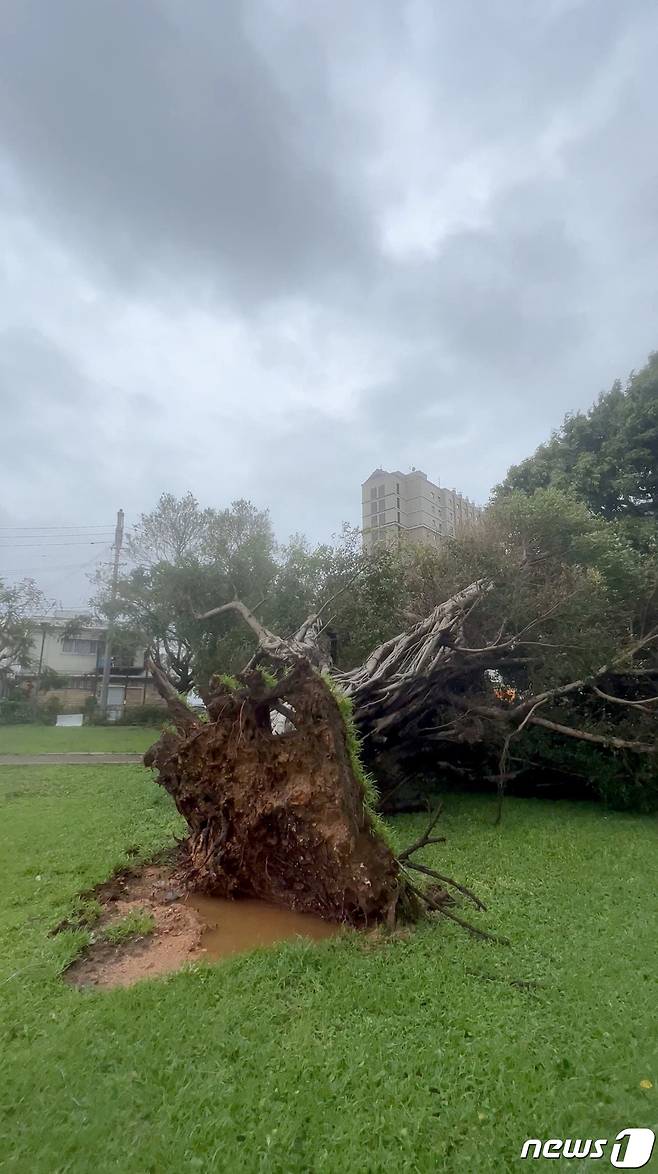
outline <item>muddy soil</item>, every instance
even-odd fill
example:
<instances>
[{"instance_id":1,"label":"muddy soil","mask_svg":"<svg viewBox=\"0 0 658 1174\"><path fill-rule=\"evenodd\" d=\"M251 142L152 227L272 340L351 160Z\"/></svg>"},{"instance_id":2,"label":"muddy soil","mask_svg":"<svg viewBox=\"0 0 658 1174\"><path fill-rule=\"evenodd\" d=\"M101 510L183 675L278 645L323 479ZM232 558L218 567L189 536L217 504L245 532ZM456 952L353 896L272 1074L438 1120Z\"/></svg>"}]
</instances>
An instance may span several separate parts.
<instances>
[{"instance_id":1,"label":"muddy soil","mask_svg":"<svg viewBox=\"0 0 658 1174\"><path fill-rule=\"evenodd\" d=\"M339 934L341 927L309 914L298 913L256 900L231 900L183 893L177 888L170 866L150 866L140 871L121 874L96 889L92 895L100 902L103 912L93 929L93 940L83 955L74 961L63 976L67 982L81 988L104 989L129 986L141 980L176 971L188 963L225 958L258 947L296 938L317 940ZM134 913L145 914L153 918L154 928L150 933L128 939L116 945L104 939L107 929Z\"/></svg>"}]
</instances>

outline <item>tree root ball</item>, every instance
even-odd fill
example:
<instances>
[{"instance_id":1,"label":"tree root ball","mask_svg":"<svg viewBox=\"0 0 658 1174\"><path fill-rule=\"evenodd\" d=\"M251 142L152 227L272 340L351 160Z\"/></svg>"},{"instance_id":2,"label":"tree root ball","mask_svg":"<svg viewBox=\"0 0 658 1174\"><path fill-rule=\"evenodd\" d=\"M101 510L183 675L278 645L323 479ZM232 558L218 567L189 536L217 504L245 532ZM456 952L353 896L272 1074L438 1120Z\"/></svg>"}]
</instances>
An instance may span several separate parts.
<instances>
[{"instance_id":1,"label":"tree root ball","mask_svg":"<svg viewBox=\"0 0 658 1174\"><path fill-rule=\"evenodd\" d=\"M279 684L268 685L259 671L246 674L236 690L218 682L208 706L209 721L201 723L183 706L169 705L178 730L165 733L145 755L145 764L158 769L158 782L167 789L190 828L183 853L182 876L187 887L225 897L254 897L358 927L384 921L392 925L407 897L397 860L377 826L367 800L358 766L350 754L345 723L332 690L311 665L301 659Z\"/></svg>"}]
</instances>

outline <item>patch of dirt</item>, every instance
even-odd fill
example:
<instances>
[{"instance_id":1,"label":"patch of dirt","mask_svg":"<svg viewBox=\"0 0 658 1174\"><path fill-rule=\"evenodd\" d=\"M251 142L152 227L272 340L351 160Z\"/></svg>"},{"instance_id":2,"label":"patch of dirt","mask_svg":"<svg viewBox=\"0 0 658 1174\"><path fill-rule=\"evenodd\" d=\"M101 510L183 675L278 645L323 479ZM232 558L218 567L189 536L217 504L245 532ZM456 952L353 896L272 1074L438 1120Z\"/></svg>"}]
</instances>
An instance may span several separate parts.
<instances>
[{"instance_id":1,"label":"patch of dirt","mask_svg":"<svg viewBox=\"0 0 658 1174\"><path fill-rule=\"evenodd\" d=\"M153 977L179 969L186 963L205 956L201 944L204 922L195 909L181 901L182 893L175 887L170 868L151 865L140 872L119 874L95 890L93 896L103 905L103 914L93 927L94 939L83 955L74 961L64 974L65 980L74 986L106 989L118 986L129 986L141 979ZM130 938L116 945L102 939L103 932L109 925L121 921L129 914L135 912L150 914L155 922L154 930L146 935Z\"/></svg>"},{"instance_id":2,"label":"patch of dirt","mask_svg":"<svg viewBox=\"0 0 658 1174\"><path fill-rule=\"evenodd\" d=\"M64 975L65 981L80 988L108 989L119 986L129 986L141 980L178 970L188 962L224 958L240 952L300 937L314 941L341 933L341 927L312 915L296 912L253 899L233 900L184 893L176 884L174 864L149 865L140 871L124 871L83 896L101 903L102 913L93 928L93 940L82 955L71 964ZM155 924L151 932L114 944L104 939L106 929L134 913L150 915ZM54 932L79 927L80 923L68 918Z\"/></svg>"}]
</instances>

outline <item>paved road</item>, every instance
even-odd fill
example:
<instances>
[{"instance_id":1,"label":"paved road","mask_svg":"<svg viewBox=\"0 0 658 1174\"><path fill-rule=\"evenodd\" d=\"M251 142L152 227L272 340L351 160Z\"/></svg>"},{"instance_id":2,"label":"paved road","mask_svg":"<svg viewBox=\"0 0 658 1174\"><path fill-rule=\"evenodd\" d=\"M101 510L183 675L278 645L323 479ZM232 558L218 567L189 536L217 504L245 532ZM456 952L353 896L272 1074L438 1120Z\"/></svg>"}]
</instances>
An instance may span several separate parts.
<instances>
[{"instance_id":1,"label":"paved road","mask_svg":"<svg viewBox=\"0 0 658 1174\"><path fill-rule=\"evenodd\" d=\"M25 755L0 755L0 766L19 765L55 765L59 764L72 765L101 765L141 763L143 755L136 753L72 752L74 753L52 753Z\"/></svg>"}]
</instances>

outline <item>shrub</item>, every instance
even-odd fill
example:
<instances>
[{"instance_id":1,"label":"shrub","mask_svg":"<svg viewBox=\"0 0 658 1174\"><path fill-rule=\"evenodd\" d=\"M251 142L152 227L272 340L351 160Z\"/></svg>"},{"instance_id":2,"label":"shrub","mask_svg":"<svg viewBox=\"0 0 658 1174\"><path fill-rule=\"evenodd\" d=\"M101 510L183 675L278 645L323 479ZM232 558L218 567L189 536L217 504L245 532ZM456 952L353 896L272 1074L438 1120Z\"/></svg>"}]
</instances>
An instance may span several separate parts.
<instances>
[{"instance_id":1,"label":"shrub","mask_svg":"<svg viewBox=\"0 0 658 1174\"><path fill-rule=\"evenodd\" d=\"M585 742L557 739L541 730L524 731L522 747L537 768L550 770L574 780L574 786L581 780L581 790L595 797L612 809L651 813L658 810L658 763L655 755L640 755L627 750L612 751Z\"/></svg>"},{"instance_id":2,"label":"shrub","mask_svg":"<svg viewBox=\"0 0 658 1174\"><path fill-rule=\"evenodd\" d=\"M26 724L40 720L35 715L31 704L23 698L13 698L7 697L0 700L0 725Z\"/></svg>"},{"instance_id":3,"label":"shrub","mask_svg":"<svg viewBox=\"0 0 658 1174\"><path fill-rule=\"evenodd\" d=\"M126 725L161 726L163 722L167 717L167 711L164 705L154 703L138 706L126 706L120 719L118 724Z\"/></svg>"}]
</instances>

